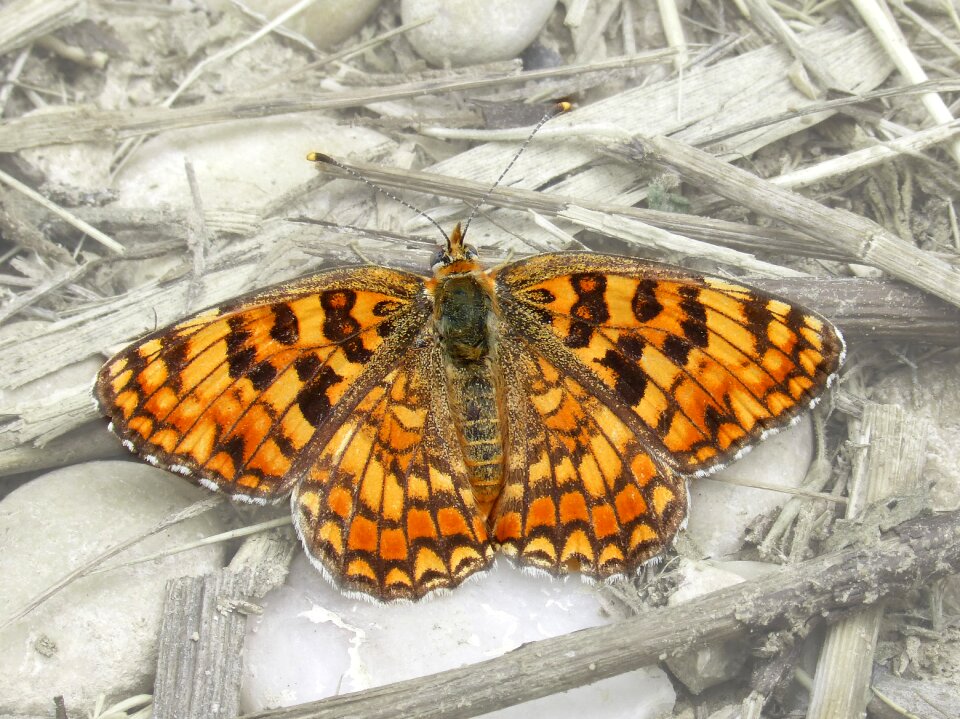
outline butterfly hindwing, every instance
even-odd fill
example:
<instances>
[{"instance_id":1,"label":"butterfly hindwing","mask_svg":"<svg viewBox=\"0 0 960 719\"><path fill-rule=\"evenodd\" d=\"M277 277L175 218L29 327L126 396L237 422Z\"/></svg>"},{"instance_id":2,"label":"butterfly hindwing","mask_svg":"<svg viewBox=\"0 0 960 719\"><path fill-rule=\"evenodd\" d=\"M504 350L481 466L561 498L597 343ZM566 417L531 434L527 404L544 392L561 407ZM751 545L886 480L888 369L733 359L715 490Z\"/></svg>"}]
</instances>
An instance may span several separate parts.
<instances>
[{"instance_id":1,"label":"butterfly hindwing","mask_svg":"<svg viewBox=\"0 0 960 719\"><path fill-rule=\"evenodd\" d=\"M498 338L498 358L503 375L509 421L504 486L495 512L494 535L504 552L523 564L540 568L556 574L577 570L599 579L631 571L661 552L677 532L686 514L687 497L685 480L647 451L629 425L569 373L557 368L526 340L505 328Z\"/></svg>"},{"instance_id":2,"label":"butterfly hindwing","mask_svg":"<svg viewBox=\"0 0 960 719\"><path fill-rule=\"evenodd\" d=\"M261 503L286 495L317 440L317 432L335 414L345 415L362 394L364 387L386 374L429 316L430 307L422 298L423 280L415 275L380 268L366 267L334 270L268 289L203 312L147 337L110 359L99 373L96 389L99 405L127 446L148 460L239 498Z\"/></svg>"},{"instance_id":3,"label":"butterfly hindwing","mask_svg":"<svg viewBox=\"0 0 960 719\"><path fill-rule=\"evenodd\" d=\"M295 525L312 560L346 589L385 599L417 599L436 589L452 588L490 563L493 552L485 525L474 500L443 382L443 367L438 344L426 336L379 382L368 391L324 446L294 491L292 502Z\"/></svg>"}]
</instances>

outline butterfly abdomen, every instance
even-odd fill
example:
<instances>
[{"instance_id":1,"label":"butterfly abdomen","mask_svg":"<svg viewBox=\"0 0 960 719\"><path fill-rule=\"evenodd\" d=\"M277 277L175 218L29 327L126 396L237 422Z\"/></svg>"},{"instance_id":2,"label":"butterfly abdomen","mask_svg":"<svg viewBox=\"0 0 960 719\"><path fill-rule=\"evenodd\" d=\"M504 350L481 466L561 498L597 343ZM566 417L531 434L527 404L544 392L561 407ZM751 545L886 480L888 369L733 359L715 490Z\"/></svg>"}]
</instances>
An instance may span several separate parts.
<instances>
[{"instance_id":1,"label":"butterfly abdomen","mask_svg":"<svg viewBox=\"0 0 960 719\"><path fill-rule=\"evenodd\" d=\"M488 323L491 308L489 296L472 275L451 276L439 286L437 292L437 317L445 365L448 396L474 495L482 514L486 515L499 496L503 484L502 435L490 350Z\"/></svg>"}]
</instances>

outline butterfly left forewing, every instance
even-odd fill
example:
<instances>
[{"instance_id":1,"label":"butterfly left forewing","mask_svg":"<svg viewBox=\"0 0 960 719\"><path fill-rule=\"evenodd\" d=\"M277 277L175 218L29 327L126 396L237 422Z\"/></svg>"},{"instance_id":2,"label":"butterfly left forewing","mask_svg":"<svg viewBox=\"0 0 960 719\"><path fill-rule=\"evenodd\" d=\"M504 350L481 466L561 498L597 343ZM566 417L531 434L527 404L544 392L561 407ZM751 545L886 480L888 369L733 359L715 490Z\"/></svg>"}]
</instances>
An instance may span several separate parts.
<instances>
[{"instance_id":1,"label":"butterfly left forewing","mask_svg":"<svg viewBox=\"0 0 960 719\"><path fill-rule=\"evenodd\" d=\"M263 502L285 494L321 430L335 414L345 415L364 387L384 375L423 325L430 309L422 300L423 281L415 275L376 268L350 268L323 273L272 288L204 312L148 336L107 361L97 378L96 393L100 407L126 445L149 461L241 499Z\"/></svg>"},{"instance_id":2,"label":"butterfly left forewing","mask_svg":"<svg viewBox=\"0 0 960 719\"><path fill-rule=\"evenodd\" d=\"M676 470L690 475L723 465L766 434L791 422L814 403L836 374L844 353L844 343L837 329L815 313L768 294L720 278L705 276L675 267L621 257L581 253L536 256L507 266L495 276L501 312L514 325L528 327L540 350L565 371L577 378L607 406L617 409L650 450Z\"/></svg>"}]
</instances>

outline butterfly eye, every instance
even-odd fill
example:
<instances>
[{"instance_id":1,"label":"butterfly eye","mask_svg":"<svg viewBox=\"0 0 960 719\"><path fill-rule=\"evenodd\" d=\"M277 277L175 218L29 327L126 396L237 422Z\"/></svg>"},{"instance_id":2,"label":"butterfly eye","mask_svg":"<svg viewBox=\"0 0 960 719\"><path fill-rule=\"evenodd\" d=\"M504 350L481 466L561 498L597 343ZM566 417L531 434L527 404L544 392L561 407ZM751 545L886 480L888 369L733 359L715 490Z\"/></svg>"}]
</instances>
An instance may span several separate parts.
<instances>
[{"instance_id":1,"label":"butterfly eye","mask_svg":"<svg viewBox=\"0 0 960 719\"><path fill-rule=\"evenodd\" d=\"M475 259L479 256L476 248L471 245L464 245L464 254L466 258L471 260Z\"/></svg>"},{"instance_id":2,"label":"butterfly eye","mask_svg":"<svg viewBox=\"0 0 960 719\"><path fill-rule=\"evenodd\" d=\"M447 254L446 250L441 248L437 252L434 257L431 263L431 268L436 269L449 263L449 257Z\"/></svg>"}]
</instances>

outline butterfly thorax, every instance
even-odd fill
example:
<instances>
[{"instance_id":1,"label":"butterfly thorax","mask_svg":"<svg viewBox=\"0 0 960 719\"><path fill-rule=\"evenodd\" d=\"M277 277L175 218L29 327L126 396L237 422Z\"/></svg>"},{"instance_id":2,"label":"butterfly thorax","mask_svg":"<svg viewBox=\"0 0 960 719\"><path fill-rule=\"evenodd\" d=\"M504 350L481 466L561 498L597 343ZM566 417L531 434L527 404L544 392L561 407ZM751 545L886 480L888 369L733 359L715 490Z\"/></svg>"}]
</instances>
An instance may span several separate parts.
<instances>
[{"instance_id":1,"label":"butterfly thorax","mask_svg":"<svg viewBox=\"0 0 960 719\"><path fill-rule=\"evenodd\" d=\"M435 295L437 328L439 332L451 408L473 491L482 513L486 516L499 496L503 484L501 421L498 408L494 366L489 331L492 306L490 295L482 285L479 273L449 275L438 282Z\"/></svg>"}]
</instances>

